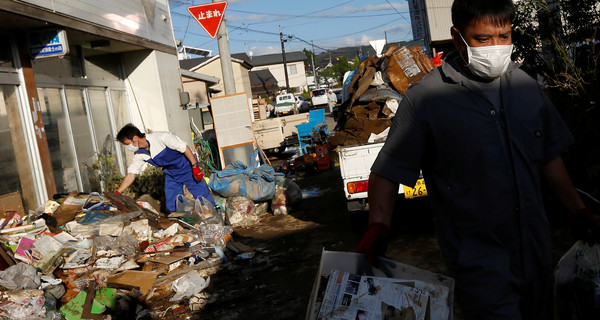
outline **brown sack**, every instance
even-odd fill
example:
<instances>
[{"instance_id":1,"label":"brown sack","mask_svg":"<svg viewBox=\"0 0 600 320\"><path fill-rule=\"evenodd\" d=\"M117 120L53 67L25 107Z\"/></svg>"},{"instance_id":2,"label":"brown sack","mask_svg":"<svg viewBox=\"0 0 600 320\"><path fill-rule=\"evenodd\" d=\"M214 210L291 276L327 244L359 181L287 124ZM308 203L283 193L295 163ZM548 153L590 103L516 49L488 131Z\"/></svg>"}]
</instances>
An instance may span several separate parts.
<instances>
[{"instance_id":1,"label":"brown sack","mask_svg":"<svg viewBox=\"0 0 600 320\"><path fill-rule=\"evenodd\" d=\"M378 116L380 109L379 105L375 102L371 102L366 106L360 106L352 107L351 112L351 113L355 118L360 119L365 119L374 120L378 118Z\"/></svg>"},{"instance_id":2,"label":"brown sack","mask_svg":"<svg viewBox=\"0 0 600 320\"><path fill-rule=\"evenodd\" d=\"M396 49L393 53L389 54L390 50L385 54L387 55L381 66L384 77L390 80L385 82L391 83L396 90L403 95L409 86L421 80L433 67L431 61L419 50L410 50L403 46Z\"/></svg>"}]
</instances>

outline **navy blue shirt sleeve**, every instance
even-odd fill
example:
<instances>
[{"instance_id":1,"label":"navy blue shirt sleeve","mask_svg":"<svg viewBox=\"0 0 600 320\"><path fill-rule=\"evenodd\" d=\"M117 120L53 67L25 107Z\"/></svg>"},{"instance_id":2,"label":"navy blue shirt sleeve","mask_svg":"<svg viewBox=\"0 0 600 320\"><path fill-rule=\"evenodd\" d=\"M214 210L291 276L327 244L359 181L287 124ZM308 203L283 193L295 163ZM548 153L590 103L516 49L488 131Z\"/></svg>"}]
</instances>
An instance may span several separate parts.
<instances>
[{"instance_id":1,"label":"navy blue shirt sleeve","mask_svg":"<svg viewBox=\"0 0 600 320\"><path fill-rule=\"evenodd\" d=\"M424 151L425 141L426 136L425 131L421 124L422 119L419 119L419 113L409 96L405 95L398 108L390 129L387 140L370 170L374 173L395 182L410 186L414 186L420 174L421 162Z\"/></svg>"}]
</instances>

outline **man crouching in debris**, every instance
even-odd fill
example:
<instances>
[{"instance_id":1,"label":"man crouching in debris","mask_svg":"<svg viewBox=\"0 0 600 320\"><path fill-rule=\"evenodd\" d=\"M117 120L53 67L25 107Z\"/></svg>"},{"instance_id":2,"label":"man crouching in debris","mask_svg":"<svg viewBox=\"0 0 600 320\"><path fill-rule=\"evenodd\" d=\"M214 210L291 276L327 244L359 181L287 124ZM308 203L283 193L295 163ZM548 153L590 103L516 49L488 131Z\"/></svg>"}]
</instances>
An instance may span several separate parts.
<instances>
[{"instance_id":1,"label":"man crouching in debris","mask_svg":"<svg viewBox=\"0 0 600 320\"><path fill-rule=\"evenodd\" d=\"M127 124L117 133L117 140L123 144L127 150L134 152L133 161L127 170L127 174L116 192L122 194L135 180L137 175L142 173L146 163L162 168L165 175L165 187L166 207L169 212L176 212L176 199L179 194L183 194L183 184L194 197L202 196L215 205L211 192L203 178L203 174L198 162L187 144L174 134L167 132L142 133L138 128L131 124Z\"/></svg>"},{"instance_id":2,"label":"man crouching in debris","mask_svg":"<svg viewBox=\"0 0 600 320\"><path fill-rule=\"evenodd\" d=\"M514 9L513 0L455 0L452 7L452 37L457 50L447 54L442 65L406 91L395 117L388 137L373 166L369 182L369 229L357 249L373 262L385 253L399 183L414 186L422 169L435 219L438 241L450 275L455 279L455 293L465 319L552 319L552 263L550 245L550 227L543 204L542 185L545 180L561 201L578 236L597 235L598 223L579 196L566 171L561 154L574 140L568 129L549 99L536 82L511 61L512 46L511 25Z\"/></svg>"}]
</instances>

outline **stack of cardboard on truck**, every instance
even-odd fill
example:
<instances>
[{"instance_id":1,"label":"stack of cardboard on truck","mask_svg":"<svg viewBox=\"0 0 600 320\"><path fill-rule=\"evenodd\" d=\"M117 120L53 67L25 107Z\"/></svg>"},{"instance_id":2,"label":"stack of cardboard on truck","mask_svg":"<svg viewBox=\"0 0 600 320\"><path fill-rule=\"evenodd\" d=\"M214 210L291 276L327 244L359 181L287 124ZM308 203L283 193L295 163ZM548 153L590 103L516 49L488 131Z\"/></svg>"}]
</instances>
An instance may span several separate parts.
<instances>
[{"instance_id":1,"label":"stack of cardboard on truck","mask_svg":"<svg viewBox=\"0 0 600 320\"><path fill-rule=\"evenodd\" d=\"M342 104L338 121L338 132L331 136L329 146L332 150L339 146L361 145L367 143L371 134L377 135L389 128L393 117L404 92L413 84L419 81L435 67L420 49L392 46L380 57L370 56L362 60L352 77L347 89L351 96Z\"/></svg>"}]
</instances>

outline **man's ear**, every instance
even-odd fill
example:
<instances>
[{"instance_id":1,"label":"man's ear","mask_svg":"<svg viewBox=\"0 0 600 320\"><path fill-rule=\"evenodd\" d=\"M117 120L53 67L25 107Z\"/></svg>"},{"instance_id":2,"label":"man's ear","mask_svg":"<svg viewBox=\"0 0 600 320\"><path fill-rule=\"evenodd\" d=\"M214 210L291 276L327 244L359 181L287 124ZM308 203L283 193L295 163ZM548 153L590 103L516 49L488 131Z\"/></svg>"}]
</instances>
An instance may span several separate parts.
<instances>
[{"instance_id":1,"label":"man's ear","mask_svg":"<svg viewBox=\"0 0 600 320\"><path fill-rule=\"evenodd\" d=\"M456 27L454 26L452 26L450 32L451 30L451 35L453 42L455 46L458 50L464 50L465 48L465 44L461 37L460 33Z\"/></svg>"}]
</instances>

